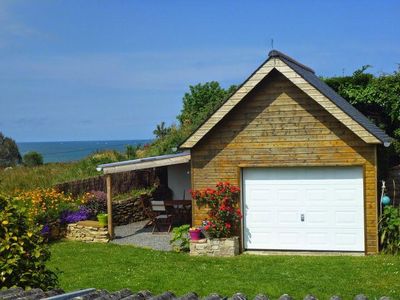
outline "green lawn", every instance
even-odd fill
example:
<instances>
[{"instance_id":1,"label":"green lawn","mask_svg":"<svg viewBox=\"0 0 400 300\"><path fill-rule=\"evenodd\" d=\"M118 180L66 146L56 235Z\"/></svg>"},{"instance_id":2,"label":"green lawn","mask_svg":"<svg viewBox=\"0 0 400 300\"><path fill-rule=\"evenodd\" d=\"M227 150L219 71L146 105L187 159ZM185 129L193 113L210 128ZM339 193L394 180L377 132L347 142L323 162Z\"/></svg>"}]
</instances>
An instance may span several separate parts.
<instances>
[{"instance_id":1,"label":"green lawn","mask_svg":"<svg viewBox=\"0 0 400 300\"><path fill-rule=\"evenodd\" d=\"M400 257L387 256L349 257L264 256L243 255L232 258L191 257L186 254L163 252L137 248L130 246L121 246L110 244L88 244L73 242L61 242L51 245L52 257L49 266L53 269L57 268L63 272L59 275L61 287L68 291L92 287L113 291L129 287L132 291L149 290L155 294L170 290L179 296L193 290L203 297L213 292L228 296L240 291L251 297L261 292L277 299L282 293L287 293L301 300L307 293L313 293L320 299L328 299L334 293L351 300L357 293L363 293L372 299L384 295L400 300Z\"/></svg>"}]
</instances>

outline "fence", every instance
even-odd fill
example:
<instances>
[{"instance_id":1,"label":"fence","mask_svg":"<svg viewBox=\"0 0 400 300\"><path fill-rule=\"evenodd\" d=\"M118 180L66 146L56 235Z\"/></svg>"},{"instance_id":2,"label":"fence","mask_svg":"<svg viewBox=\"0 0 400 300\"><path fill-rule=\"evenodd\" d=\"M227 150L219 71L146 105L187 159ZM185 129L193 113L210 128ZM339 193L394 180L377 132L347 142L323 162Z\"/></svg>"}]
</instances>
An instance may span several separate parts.
<instances>
[{"instance_id":1,"label":"fence","mask_svg":"<svg viewBox=\"0 0 400 300\"><path fill-rule=\"evenodd\" d=\"M134 189L149 187L155 183L156 177L155 171L151 169L152 170L138 170L111 174L112 180L112 194L120 194L128 192ZM106 191L106 187L105 176L98 176L69 182L61 183L54 186L59 191L72 194L72 196L77 196L86 192L94 191Z\"/></svg>"}]
</instances>

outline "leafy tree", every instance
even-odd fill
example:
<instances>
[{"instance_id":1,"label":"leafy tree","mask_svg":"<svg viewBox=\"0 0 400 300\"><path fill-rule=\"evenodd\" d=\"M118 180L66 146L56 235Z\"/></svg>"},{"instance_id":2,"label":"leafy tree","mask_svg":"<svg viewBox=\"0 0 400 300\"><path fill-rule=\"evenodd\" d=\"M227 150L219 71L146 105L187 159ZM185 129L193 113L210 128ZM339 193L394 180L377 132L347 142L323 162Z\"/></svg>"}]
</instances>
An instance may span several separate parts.
<instances>
[{"instance_id":1,"label":"leafy tree","mask_svg":"<svg viewBox=\"0 0 400 300\"><path fill-rule=\"evenodd\" d=\"M17 145L14 140L8 137L5 137L0 131L0 167L7 167L14 166L17 164L21 163L21 156L18 148Z\"/></svg>"},{"instance_id":2,"label":"leafy tree","mask_svg":"<svg viewBox=\"0 0 400 300\"><path fill-rule=\"evenodd\" d=\"M43 156L39 153L35 151L30 151L23 156L23 161L24 165L29 166L27 167L32 167L36 166L43 165Z\"/></svg>"},{"instance_id":3,"label":"leafy tree","mask_svg":"<svg viewBox=\"0 0 400 300\"><path fill-rule=\"evenodd\" d=\"M46 262L50 257L50 253L48 247L45 243L40 231L41 227L29 223L23 208L17 206L13 200L0 195L0 287L10 288L14 286L18 286L24 288L39 288L46 290L56 287L58 284L58 280L56 274L46 268Z\"/></svg>"},{"instance_id":4,"label":"leafy tree","mask_svg":"<svg viewBox=\"0 0 400 300\"><path fill-rule=\"evenodd\" d=\"M236 86L232 86L227 89L222 88L218 82L213 81L202 84L198 84L194 86L190 86L190 91L186 93L183 98L183 108L180 115L178 115L179 125L173 125L169 127L165 127L165 123L163 122L159 124L153 133L156 135L157 139L150 144L136 151L138 157L142 157L159 155L171 153L203 122L231 95L236 88Z\"/></svg>"},{"instance_id":5,"label":"leafy tree","mask_svg":"<svg viewBox=\"0 0 400 300\"><path fill-rule=\"evenodd\" d=\"M183 98L183 108L180 115L176 116L182 126L189 126L193 129L197 127L209 117L235 90L236 86L233 85L226 90L220 86L219 82L213 81L202 84L198 84L194 86L190 86L190 92L185 94Z\"/></svg>"},{"instance_id":6,"label":"leafy tree","mask_svg":"<svg viewBox=\"0 0 400 300\"><path fill-rule=\"evenodd\" d=\"M400 163L400 69L390 74L383 74L376 76L366 72L371 66L366 65L354 72L352 76L324 78L325 82L343 97L374 122L378 126L386 131L387 134L394 138L392 145L386 149L380 148L378 153L381 167L381 173L384 177L387 168Z\"/></svg>"},{"instance_id":7,"label":"leafy tree","mask_svg":"<svg viewBox=\"0 0 400 300\"><path fill-rule=\"evenodd\" d=\"M170 129L167 127L165 127L165 123L164 121L162 122L156 126L156 128L153 132L154 135L158 138L164 138L168 133Z\"/></svg>"}]
</instances>

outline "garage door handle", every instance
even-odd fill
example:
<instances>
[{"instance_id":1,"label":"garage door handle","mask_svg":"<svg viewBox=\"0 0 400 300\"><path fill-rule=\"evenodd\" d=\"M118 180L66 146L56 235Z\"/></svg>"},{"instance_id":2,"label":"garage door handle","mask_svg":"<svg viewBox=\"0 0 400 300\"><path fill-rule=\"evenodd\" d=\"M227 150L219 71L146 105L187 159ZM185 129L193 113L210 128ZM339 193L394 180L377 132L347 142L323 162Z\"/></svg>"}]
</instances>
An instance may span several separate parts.
<instances>
[{"instance_id":1,"label":"garage door handle","mask_svg":"<svg viewBox=\"0 0 400 300\"><path fill-rule=\"evenodd\" d=\"M304 222L305 218L304 214L301 214L301 222Z\"/></svg>"}]
</instances>

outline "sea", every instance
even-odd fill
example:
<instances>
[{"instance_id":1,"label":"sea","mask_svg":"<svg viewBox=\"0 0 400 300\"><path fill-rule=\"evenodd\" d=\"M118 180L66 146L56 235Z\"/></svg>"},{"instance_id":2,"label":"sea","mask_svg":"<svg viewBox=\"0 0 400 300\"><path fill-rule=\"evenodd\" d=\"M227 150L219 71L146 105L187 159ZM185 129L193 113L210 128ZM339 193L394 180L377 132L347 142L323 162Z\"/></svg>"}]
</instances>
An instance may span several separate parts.
<instances>
[{"instance_id":1,"label":"sea","mask_svg":"<svg viewBox=\"0 0 400 300\"><path fill-rule=\"evenodd\" d=\"M95 152L105 150L115 150L121 152L125 152L127 145L142 145L151 142L151 140L110 140L102 141L69 141L47 142L17 142L19 150L22 156L30 151L35 151L41 154L45 163L54 162L68 162L82 159Z\"/></svg>"}]
</instances>

